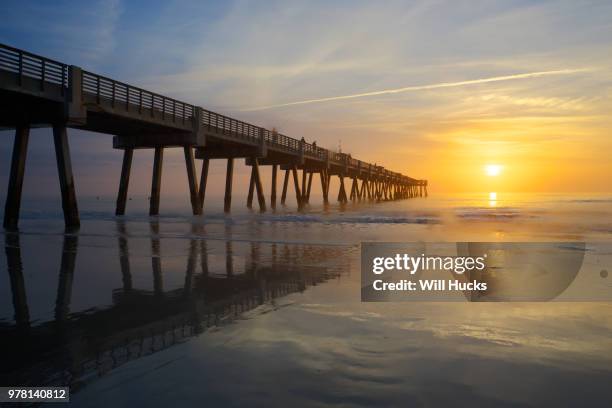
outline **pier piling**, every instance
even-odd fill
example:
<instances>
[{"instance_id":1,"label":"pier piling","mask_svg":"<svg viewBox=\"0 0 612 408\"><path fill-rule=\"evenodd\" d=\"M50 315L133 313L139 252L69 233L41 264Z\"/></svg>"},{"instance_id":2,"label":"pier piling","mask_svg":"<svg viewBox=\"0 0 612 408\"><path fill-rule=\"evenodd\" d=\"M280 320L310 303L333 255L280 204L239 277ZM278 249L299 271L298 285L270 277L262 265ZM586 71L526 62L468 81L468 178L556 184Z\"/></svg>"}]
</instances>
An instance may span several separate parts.
<instances>
[{"instance_id":1,"label":"pier piling","mask_svg":"<svg viewBox=\"0 0 612 408\"><path fill-rule=\"evenodd\" d=\"M116 215L124 215L125 213L127 196L133 156L133 148L125 148L124 151L121 174L119 182L119 190L116 205Z\"/></svg>"},{"instance_id":2,"label":"pier piling","mask_svg":"<svg viewBox=\"0 0 612 408\"><path fill-rule=\"evenodd\" d=\"M201 214L201 210L200 201L198 195L198 187L196 177L196 173L194 157L192 148L189 146L185 146L184 151L185 161L188 179L190 194L190 201L193 215L197 215Z\"/></svg>"},{"instance_id":3,"label":"pier piling","mask_svg":"<svg viewBox=\"0 0 612 408\"><path fill-rule=\"evenodd\" d=\"M228 213L231 211L232 189L233 178L234 160L233 158L227 158L226 181L225 185L224 208L224 212Z\"/></svg>"},{"instance_id":4,"label":"pier piling","mask_svg":"<svg viewBox=\"0 0 612 408\"><path fill-rule=\"evenodd\" d=\"M25 167L29 137L29 125L19 125L16 129L15 134L11 165L4 217L4 228L8 230L16 230L18 226L24 176L25 174Z\"/></svg>"},{"instance_id":5,"label":"pier piling","mask_svg":"<svg viewBox=\"0 0 612 408\"><path fill-rule=\"evenodd\" d=\"M154 160L152 176L151 194L150 201L150 208L149 215L153 216L159 214L160 195L161 189L161 185L162 171L164 147L156 147L154 151Z\"/></svg>"},{"instance_id":6,"label":"pier piling","mask_svg":"<svg viewBox=\"0 0 612 408\"><path fill-rule=\"evenodd\" d=\"M56 158L59 177L62 200L62 205L65 223L66 228L78 228L80 224L79 216L72 169L67 134L67 129L65 124L53 125L53 132Z\"/></svg>"}]
</instances>

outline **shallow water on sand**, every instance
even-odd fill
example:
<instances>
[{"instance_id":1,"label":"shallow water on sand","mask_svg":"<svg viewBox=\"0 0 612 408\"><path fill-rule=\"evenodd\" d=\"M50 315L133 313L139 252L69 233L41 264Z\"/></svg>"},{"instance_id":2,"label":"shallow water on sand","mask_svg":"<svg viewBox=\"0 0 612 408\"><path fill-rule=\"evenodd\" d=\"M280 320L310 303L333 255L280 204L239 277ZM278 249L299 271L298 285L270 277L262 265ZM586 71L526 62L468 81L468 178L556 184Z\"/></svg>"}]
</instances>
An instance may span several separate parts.
<instances>
[{"instance_id":1,"label":"shallow water on sand","mask_svg":"<svg viewBox=\"0 0 612 408\"><path fill-rule=\"evenodd\" d=\"M573 196L527 196L498 194L492 202L487 195L433 197L378 204L323 208L314 205L302 214L286 209L260 214L238 209L227 217L217 207L208 208L205 217L191 217L183 201L166 202L162 217L150 218L137 208L146 209L146 200L130 202L127 217L112 217L112 198L81 201L82 227L77 234L64 234L58 212L41 212L42 203L25 203L20 233L0 236L5 249L0 259L0 320L1 358L0 384L71 384L73 404L80 406L167 406L171 404L246 405L448 405L610 405L609 383L612 379L612 303L360 303L359 243L363 241L612 241L612 197L603 195ZM601 278L601 284L612 289L612 278ZM604 265L609 265L610 254L602 254Z\"/></svg>"}]
</instances>

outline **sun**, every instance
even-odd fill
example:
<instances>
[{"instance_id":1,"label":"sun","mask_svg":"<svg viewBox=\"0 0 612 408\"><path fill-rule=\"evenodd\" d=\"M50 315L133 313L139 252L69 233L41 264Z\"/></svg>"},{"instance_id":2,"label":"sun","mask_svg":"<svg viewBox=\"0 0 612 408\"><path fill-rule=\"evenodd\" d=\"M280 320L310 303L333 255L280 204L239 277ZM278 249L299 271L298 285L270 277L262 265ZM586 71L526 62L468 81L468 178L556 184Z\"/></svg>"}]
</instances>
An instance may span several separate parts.
<instances>
[{"instance_id":1,"label":"sun","mask_svg":"<svg viewBox=\"0 0 612 408\"><path fill-rule=\"evenodd\" d=\"M485 166L485 172L487 176L493 177L497 176L501 173L502 169L502 166L497 164L489 164Z\"/></svg>"}]
</instances>

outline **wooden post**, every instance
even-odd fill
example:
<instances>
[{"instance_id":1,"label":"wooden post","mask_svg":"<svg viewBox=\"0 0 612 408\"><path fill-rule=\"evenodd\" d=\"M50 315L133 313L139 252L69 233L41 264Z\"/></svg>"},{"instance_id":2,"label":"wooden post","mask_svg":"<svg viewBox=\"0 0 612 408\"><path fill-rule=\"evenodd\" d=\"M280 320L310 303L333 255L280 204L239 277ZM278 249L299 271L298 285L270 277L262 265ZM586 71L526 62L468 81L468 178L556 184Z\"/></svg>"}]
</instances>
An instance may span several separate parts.
<instances>
[{"instance_id":1,"label":"wooden post","mask_svg":"<svg viewBox=\"0 0 612 408\"><path fill-rule=\"evenodd\" d=\"M313 174L313 172L309 172L308 182L307 187L306 199L306 203L309 203L310 196L312 184Z\"/></svg>"},{"instance_id":2,"label":"wooden post","mask_svg":"<svg viewBox=\"0 0 612 408\"><path fill-rule=\"evenodd\" d=\"M227 161L226 182L225 189L224 206L224 210L227 214L231 209L232 190L234 159L232 158L228 158Z\"/></svg>"},{"instance_id":3,"label":"wooden post","mask_svg":"<svg viewBox=\"0 0 612 408\"><path fill-rule=\"evenodd\" d=\"M152 177L151 195L150 202L150 208L149 215L153 216L159 214L159 209L160 197L161 185L162 171L163 159L164 147L156 147L154 154L154 161Z\"/></svg>"},{"instance_id":4,"label":"wooden post","mask_svg":"<svg viewBox=\"0 0 612 408\"><path fill-rule=\"evenodd\" d=\"M74 184L69 147L67 136L67 129L65 124L53 126L54 143L62 197L62 205L65 223L66 228L78 228L80 223Z\"/></svg>"},{"instance_id":5,"label":"wooden post","mask_svg":"<svg viewBox=\"0 0 612 408\"><path fill-rule=\"evenodd\" d=\"M6 199L3 225L6 230L17 230L18 224L22 191L29 136L29 125L21 125L16 128L11 164L7 195Z\"/></svg>"},{"instance_id":6,"label":"wooden post","mask_svg":"<svg viewBox=\"0 0 612 408\"><path fill-rule=\"evenodd\" d=\"M201 214L201 207L199 202L197 181L194 156L192 146L184 146L184 153L187 173L190 192L190 199L192 210L193 215L197 215Z\"/></svg>"},{"instance_id":7,"label":"wooden post","mask_svg":"<svg viewBox=\"0 0 612 408\"><path fill-rule=\"evenodd\" d=\"M322 170L320 173L321 187L322 187L323 201L326 206L329 202L328 198L327 177L326 170Z\"/></svg>"},{"instance_id":8,"label":"wooden post","mask_svg":"<svg viewBox=\"0 0 612 408\"><path fill-rule=\"evenodd\" d=\"M353 201L355 201L357 197L357 181L356 177L353 177L352 182L351 190L350 195L350 199Z\"/></svg>"},{"instance_id":9,"label":"wooden post","mask_svg":"<svg viewBox=\"0 0 612 408\"><path fill-rule=\"evenodd\" d=\"M342 203L347 203L348 201L345 189L344 181L344 177L343 175L339 175L340 181L340 186L338 196L338 201Z\"/></svg>"},{"instance_id":10,"label":"wooden post","mask_svg":"<svg viewBox=\"0 0 612 408\"><path fill-rule=\"evenodd\" d=\"M265 198L264 194L259 170L258 160L255 156L253 159L253 164L252 168L253 168L254 181L257 194L258 198L259 207L261 212L265 212L266 210Z\"/></svg>"},{"instance_id":11,"label":"wooden post","mask_svg":"<svg viewBox=\"0 0 612 408\"><path fill-rule=\"evenodd\" d=\"M366 195L367 181L368 183L367 178L363 180L362 179L362 184L361 186L359 199L361 200L365 200L366 199Z\"/></svg>"},{"instance_id":12,"label":"wooden post","mask_svg":"<svg viewBox=\"0 0 612 408\"><path fill-rule=\"evenodd\" d=\"M277 175L278 165L274 164L272 167L272 171L271 192L271 198L270 196L271 204L271 208L274 209L276 208L276 199L277 179Z\"/></svg>"},{"instance_id":13,"label":"wooden post","mask_svg":"<svg viewBox=\"0 0 612 408\"><path fill-rule=\"evenodd\" d=\"M301 194L299 182L298 177L297 167L294 165L292 169L292 172L295 190L296 195L296 199L298 207L299 210L303 208L302 196Z\"/></svg>"},{"instance_id":14,"label":"wooden post","mask_svg":"<svg viewBox=\"0 0 612 408\"><path fill-rule=\"evenodd\" d=\"M209 158L204 158L202 166L200 184L198 192L198 198L201 212L202 211L203 213L205 195L206 191L209 166Z\"/></svg>"},{"instance_id":15,"label":"wooden post","mask_svg":"<svg viewBox=\"0 0 612 408\"><path fill-rule=\"evenodd\" d=\"M252 204L254 192L255 184L255 170L254 166L251 166L251 170L247 200L247 208L251 209L252 208Z\"/></svg>"},{"instance_id":16,"label":"wooden post","mask_svg":"<svg viewBox=\"0 0 612 408\"><path fill-rule=\"evenodd\" d=\"M116 215L124 215L125 213L127 196L132 162L133 156L133 148L125 148L124 153L123 161L119 185L119 190L116 205Z\"/></svg>"},{"instance_id":17,"label":"wooden post","mask_svg":"<svg viewBox=\"0 0 612 408\"><path fill-rule=\"evenodd\" d=\"M285 174L284 179L282 192L281 197L281 205L285 205L286 200L287 192L289 177L290 170L288 168L286 171L285 169Z\"/></svg>"},{"instance_id":18,"label":"wooden post","mask_svg":"<svg viewBox=\"0 0 612 408\"><path fill-rule=\"evenodd\" d=\"M306 186L307 180L307 171L305 167L304 168L302 171L302 179L301 188L302 198L302 202L304 205L307 201L306 200L306 196L307 184Z\"/></svg>"}]
</instances>

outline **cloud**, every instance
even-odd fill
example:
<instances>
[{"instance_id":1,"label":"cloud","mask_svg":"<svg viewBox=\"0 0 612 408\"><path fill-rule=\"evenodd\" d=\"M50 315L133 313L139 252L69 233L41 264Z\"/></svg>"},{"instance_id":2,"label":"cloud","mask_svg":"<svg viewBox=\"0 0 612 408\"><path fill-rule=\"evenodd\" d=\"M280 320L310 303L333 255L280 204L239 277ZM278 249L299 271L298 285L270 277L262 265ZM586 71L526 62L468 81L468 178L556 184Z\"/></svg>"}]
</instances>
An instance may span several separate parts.
<instances>
[{"instance_id":1,"label":"cloud","mask_svg":"<svg viewBox=\"0 0 612 408\"><path fill-rule=\"evenodd\" d=\"M456 87L512 80L535 78L539 77L555 75L566 75L584 72L593 70L590 68L578 68L576 69L564 69L534 72L509 75L453 82L446 82L424 85L403 87L399 88L346 95L311 99L271 105L241 109L244 111L254 111L299 105L327 102L351 99L375 96L395 94L414 91L427 90Z\"/></svg>"},{"instance_id":2,"label":"cloud","mask_svg":"<svg viewBox=\"0 0 612 408\"><path fill-rule=\"evenodd\" d=\"M3 27L0 31L0 38L14 46L67 62L81 65L90 69L95 68L100 62L104 62L112 53L117 43L115 33L123 8L120 0L98 0L93 2L70 4L57 4L49 2L39 1L28 2L10 1L0 4L0 14L4 16Z\"/></svg>"}]
</instances>

